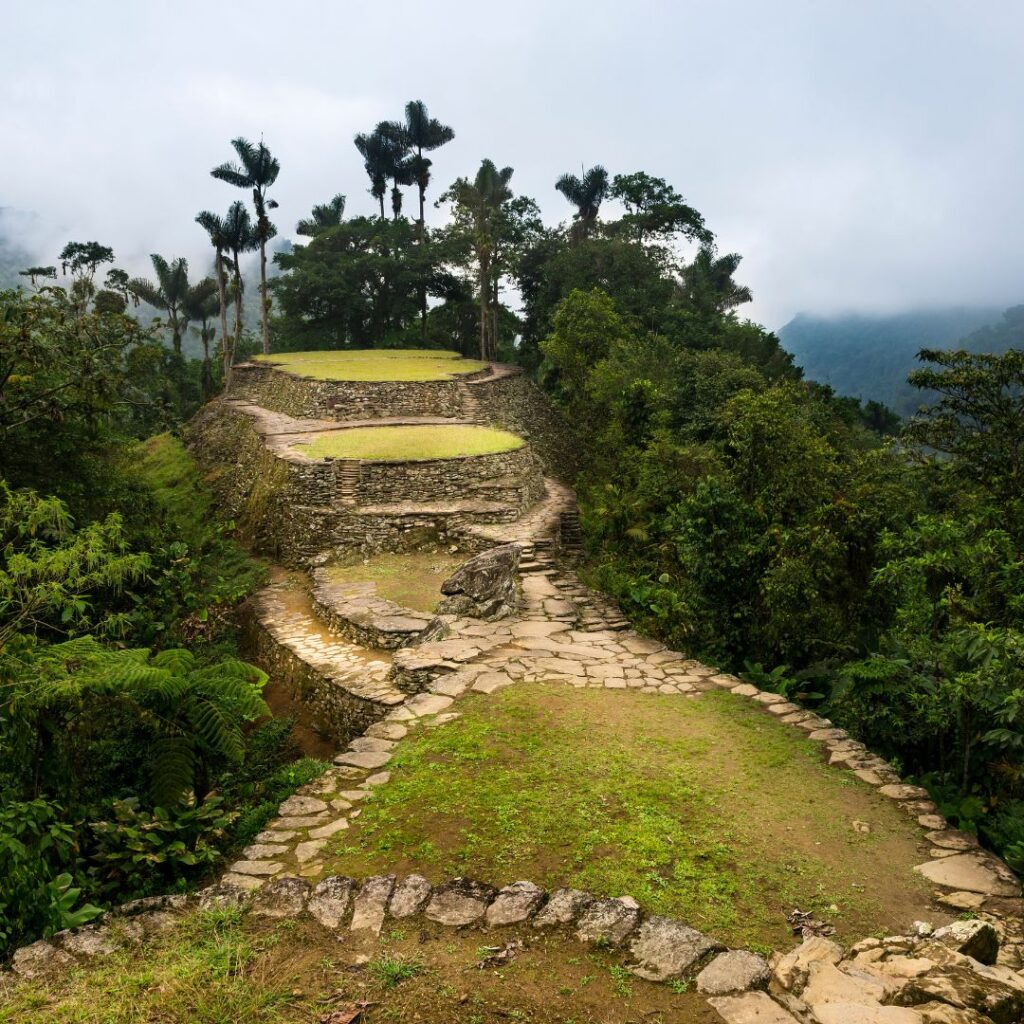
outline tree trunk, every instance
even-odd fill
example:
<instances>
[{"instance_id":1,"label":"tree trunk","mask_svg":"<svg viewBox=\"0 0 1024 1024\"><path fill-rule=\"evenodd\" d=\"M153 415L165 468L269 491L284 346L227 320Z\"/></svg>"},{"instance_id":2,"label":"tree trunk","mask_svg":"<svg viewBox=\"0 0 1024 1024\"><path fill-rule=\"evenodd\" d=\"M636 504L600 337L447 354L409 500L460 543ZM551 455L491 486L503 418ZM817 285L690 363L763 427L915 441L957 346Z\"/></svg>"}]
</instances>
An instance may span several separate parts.
<instances>
[{"instance_id":1,"label":"tree trunk","mask_svg":"<svg viewBox=\"0 0 1024 1024\"><path fill-rule=\"evenodd\" d=\"M479 269L480 313L480 357L482 361L489 361L488 334L489 317L488 312L488 301L490 286L488 261L481 256Z\"/></svg>"},{"instance_id":2,"label":"tree trunk","mask_svg":"<svg viewBox=\"0 0 1024 1024\"><path fill-rule=\"evenodd\" d=\"M233 287L235 311L234 324L234 336L230 353L225 353L225 362L228 369L228 375L226 381L226 387L230 377L230 369L233 364L241 338L242 328L242 287L239 266L239 255L236 251L234 255L234 268Z\"/></svg>"},{"instance_id":3,"label":"tree trunk","mask_svg":"<svg viewBox=\"0 0 1024 1024\"><path fill-rule=\"evenodd\" d=\"M231 367L228 359L230 347L228 336L227 311L227 293L222 251L217 248L215 266L218 288L219 307L221 330L222 355L224 362L224 369L225 389L229 383Z\"/></svg>"},{"instance_id":4,"label":"tree trunk","mask_svg":"<svg viewBox=\"0 0 1024 1024\"><path fill-rule=\"evenodd\" d=\"M263 354L269 354L270 350L269 327L269 301L267 289L266 258L266 240L261 236L260 243L260 271L261 281L260 285L261 299L261 314L262 348Z\"/></svg>"}]
</instances>

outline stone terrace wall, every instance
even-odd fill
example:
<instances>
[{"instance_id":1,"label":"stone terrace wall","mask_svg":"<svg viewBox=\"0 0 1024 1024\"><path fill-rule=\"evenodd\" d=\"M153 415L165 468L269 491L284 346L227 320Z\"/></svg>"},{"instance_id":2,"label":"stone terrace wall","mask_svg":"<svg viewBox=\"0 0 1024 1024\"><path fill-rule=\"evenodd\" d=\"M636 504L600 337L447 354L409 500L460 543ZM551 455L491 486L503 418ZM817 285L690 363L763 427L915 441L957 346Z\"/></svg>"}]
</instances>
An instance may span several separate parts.
<instances>
[{"instance_id":1,"label":"stone terrace wall","mask_svg":"<svg viewBox=\"0 0 1024 1024\"><path fill-rule=\"evenodd\" d=\"M402 501L431 501L441 498L473 497L481 483L515 477L524 493L517 503L520 508L535 501L542 488L542 469L539 461L527 444L519 448L505 452L454 459L438 459L400 462L389 461L361 461L361 480L356 489L358 502L379 503Z\"/></svg>"},{"instance_id":2,"label":"stone terrace wall","mask_svg":"<svg viewBox=\"0 0 1024 1024\"><path fill-rule=\"evenodd\" d=\"M387 489L387 508L376 507L363 514L357 506L339 505L335 464L284 460L268 450L249 416L221 399L206 405L187 426L186 442L226 511L236 520L241 538L258 552L292 567L303 566L327 548L338 547L367 553L410 550L428 544L458 542L475 550L488 546L484 541L474 546L462 531L481 522L514 522L522 509L537 500L543 492L543 481L538 471L527 474L520 500L499 502L490 496L464 490L457 500L436 500L432 511L396 499L394 489ZM501 455L530 459L527 449ZM495 477L493 486L500 487L503 477Z\"/></svg>"},{"instance_id":3,"label":"stone terrace wall","mask_svg":"<svg viewBox=\"0 0 1024 1024\"><path fill-rule=\"evenodd\" d=\"M446 417L457 420L463 417L463 399L458 380L410 381L383 382L323 380L299 376L259 362L236 365L233 372L229 398L243 398L270 410L299 418L333 419L338 421L417 416ZM468 379L485 371L460 378Z\"/></svg>"},{"instance_id":4,"label":"stone terrace wall","mask_svg":"<svg viewBox=\"0 0 1024 1024\"><path fill-rule=\"evenodd\" d=\"M550 474L572 484L578 469L578 442L574 428L565 417L518 367L500 367L503 372L492 377L484 377L463 385L464 390L475 396L480 413L485 420L527 439L540 457Z\"/></svg>"}]
</instances>

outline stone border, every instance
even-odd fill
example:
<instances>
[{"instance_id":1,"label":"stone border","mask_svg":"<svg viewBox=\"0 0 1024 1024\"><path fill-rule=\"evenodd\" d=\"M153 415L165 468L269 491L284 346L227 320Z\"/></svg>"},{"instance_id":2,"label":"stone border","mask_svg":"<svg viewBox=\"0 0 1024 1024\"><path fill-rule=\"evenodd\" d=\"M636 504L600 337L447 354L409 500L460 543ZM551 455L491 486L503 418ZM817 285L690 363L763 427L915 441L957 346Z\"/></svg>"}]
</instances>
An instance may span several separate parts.
<instances>
[{"instance_id":1,"label":"stone border","mask_svg":"<svg viewBox=\"0 0 1024 1024\"><path fill-rule=\"evenodd\" d=\"M986 1024L1011 1024L1024 1018L1024 977L997 963L1000 944L996 928L983 921L958 922L936 930L920 922L913 935L864 940L847 950L828 939L813 936L785 955L775 954L768 960L748 950L729 948L676 919L646 914L629 896L606 898L568 887L549 892L529 881L518 881L501 888L460 876L434 887L423 875L374 876L361 881L335 874L313 884L297 876L281 876L257 891L222 881L191 897L175 896L138 900L111 911L94 924L61 932L15 951L11 971L22 979L37 979L111 953L173 927L177 917L191 907L241 906L253 917L274 920L313 919L325 930L347 940L355 952L372 948L387 921L422 922L464 931L515 928L536 933L563 929L585 946L628 952L625 968L639 978L656 983L692 983L727 1024L887 1024Z\"/></svg>"}]
</instances>

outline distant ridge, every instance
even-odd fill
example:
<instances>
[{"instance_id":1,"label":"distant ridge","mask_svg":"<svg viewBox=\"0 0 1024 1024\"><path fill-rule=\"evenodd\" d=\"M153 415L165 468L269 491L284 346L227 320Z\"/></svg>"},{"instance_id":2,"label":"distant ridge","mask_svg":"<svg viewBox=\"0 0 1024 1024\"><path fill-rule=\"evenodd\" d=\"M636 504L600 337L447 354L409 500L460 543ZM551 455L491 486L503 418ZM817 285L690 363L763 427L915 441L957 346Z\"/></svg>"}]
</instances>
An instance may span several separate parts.
<instances>
[{"instance_id":1,"label":"distant ridge","mask_svg":"<svg viewBox=\"0 0 1024 1024\"><path fill-rule=\"evenodd\" d=\"M1010 347L1024 345L1024 305L1004 311L998 307L955 307L882 316L852 314L830 317L799 314L777 332L783 346L804 369L806 378L830 385L840 394L881 401L903 416L914 414L925 396L906 383L906 376L917 367L916 353L923 348L965 347L974 351L1004 351Z\"/></svg>"}]
</instances>

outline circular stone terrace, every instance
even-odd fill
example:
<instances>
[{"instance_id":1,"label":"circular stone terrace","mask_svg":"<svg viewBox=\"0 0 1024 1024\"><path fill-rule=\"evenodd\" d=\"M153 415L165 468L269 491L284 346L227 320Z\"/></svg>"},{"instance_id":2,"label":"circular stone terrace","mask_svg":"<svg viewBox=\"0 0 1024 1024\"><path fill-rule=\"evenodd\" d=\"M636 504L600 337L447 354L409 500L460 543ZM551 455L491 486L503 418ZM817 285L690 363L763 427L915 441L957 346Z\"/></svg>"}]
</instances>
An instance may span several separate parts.
<instances>
[{"instance_id":1,"label":"circular stone terrace","mask_svg":"<svg viewBox=\"0 0 1024 1024\"><path fill-rule=\"evenodd\" d=\"M295 375L321 380L377 382L420 382L450 380L487 370L491 364L461 357L457 352L445 350L411 349L389 350L368 349L360 350L298 352L255 356L252 360Z\"/></svg>"},{"instance_id":2,"label":"circular stone terrace","mask_svg":"<svg viewBox=\"0 0 1024 1024\"><path fill-rule=\"evenodd\" d=\"M312 459L332 458L395 462L441 459L459 459L511 451L523 446L524 440L504 430L469 424L442 424L432 423L355 427L312 434L294 445L295 449Z\"/></svg>"}]
</instances>

